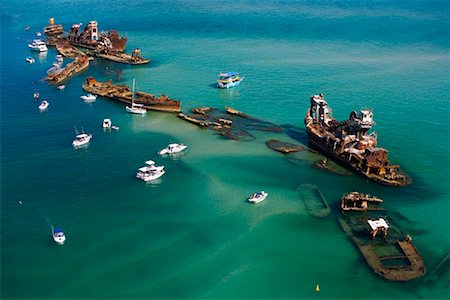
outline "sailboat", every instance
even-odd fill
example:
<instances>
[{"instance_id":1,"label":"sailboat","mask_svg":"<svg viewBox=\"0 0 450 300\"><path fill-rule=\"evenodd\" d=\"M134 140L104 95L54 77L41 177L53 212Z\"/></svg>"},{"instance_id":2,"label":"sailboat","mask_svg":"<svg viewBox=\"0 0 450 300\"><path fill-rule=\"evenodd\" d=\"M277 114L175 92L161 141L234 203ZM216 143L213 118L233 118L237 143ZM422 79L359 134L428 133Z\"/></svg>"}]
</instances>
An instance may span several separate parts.
<instances>
[{"instance_id":1,"label":"sailboat","mask_svg":"<svg viewBox=\"0 0 450 300\"><path fill-rule=\"evenodd\" d=\"M133 79L133 83L132 98L131 107L127 106L126 107L126 111L130 113L143 115L147 113L146 109L145 109L143 104L136 104L134 103L135 87L135 79Z\"/></svg>"}]
</instances>

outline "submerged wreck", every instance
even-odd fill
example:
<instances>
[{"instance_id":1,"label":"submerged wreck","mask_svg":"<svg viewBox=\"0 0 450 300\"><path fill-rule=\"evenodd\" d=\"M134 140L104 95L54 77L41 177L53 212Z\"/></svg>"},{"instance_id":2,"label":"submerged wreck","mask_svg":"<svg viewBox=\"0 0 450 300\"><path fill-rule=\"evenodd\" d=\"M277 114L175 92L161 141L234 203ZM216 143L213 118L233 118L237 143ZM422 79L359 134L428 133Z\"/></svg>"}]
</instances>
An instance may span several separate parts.
<instances>
[{"instance_id":1,"label":"submerged wreck","mask_svg":"<svg viewBox=\"0 0 450 300\"><path fill-rule=\"evenodd\" d=\"M127 85L116 85L111 82L113 81L99 82L93 77L88 77L85 84L82 86L83 90L97 96L105 97L114 100L130 105L133 97L133 93ZM148 93L139 91L134 94L134 104L143 104L146 109L168 112L180 112L180 101L171 99L164 95L157 97Z\"/></svg>"},{"instance_id":2,"label":"submerged wreck","mask_svg":"<svg viewBox=\"0 0 450 300\"><path fill-rule=\"evenodd\" d=\"M379 210L385 210L379 206L384 201L378 197L372 196L369 194L363 194L355 191L350 193L342 195L341 208L344 211L356 211Z\"/></svg>"},{"instance_id":3,"label":"submerged wreck","mask_svg":"<svg viewBox=\"0 0 450 300\"><path fill-rule=\"evenodd\" d=\"M375 133L368 133L374 123L372 111L365 109L358 113L353 110L348 120L340 122L333 118L329 107L322 94L311 96L311 103L304 120L309 138L311 144L330 157L348 169L380 183L392 186L404 186L410 184L410 180L406 175L399 171L399 165L391 165L388 159L388 151L382 148L377 147L377 137Z\"/></svg>"},{"instance_id":4,"label":"submerged wreck","mask_svg":"<svg viewBox=\"0 0 450 300\"><path fill-rule=\"evenodd\" d=\"M280 132L284 130L279 126L269 122L255 118L244 113L229 107L224 111L209 107L200 107L191 109L191 114L183 113L179 113L178 116L181 119L196 125L202 128L210 128L216 131L220 135L226 138L235 140L252 139L255 137L247 130L254 130L276 132Z\"/></svg>"},{"instance_id":5,"label":"submerged wreck","mask_svg":"<svg viewBox=\"0 0 450 300\"><path fill-rule=\"evenodd\" d=\"M298 194L303 201L306 208L308 214L315 217L325 217L330 214L331 210L324 196L318 187L314 185L310 184L301 184L297 189Z\"/></svg>"},{"instance_id":6,"label":"submerged wreck","mask_svg":"<svg viewBox=\"0 0 450 300\"><path fill-rule=\"evenodd\" d=\"M348 211L343 209L343 215L339 220L340 224L347 235L355 244L363 255L368 264L373 270L377 274L388 280L395 281L408 281L423 276L426 271L424 263L422 258L412 241L411 236L403 234L393 223L391 219L385 216L381 217L375 212L371 211Z\"/></svg>"}]
</instances>

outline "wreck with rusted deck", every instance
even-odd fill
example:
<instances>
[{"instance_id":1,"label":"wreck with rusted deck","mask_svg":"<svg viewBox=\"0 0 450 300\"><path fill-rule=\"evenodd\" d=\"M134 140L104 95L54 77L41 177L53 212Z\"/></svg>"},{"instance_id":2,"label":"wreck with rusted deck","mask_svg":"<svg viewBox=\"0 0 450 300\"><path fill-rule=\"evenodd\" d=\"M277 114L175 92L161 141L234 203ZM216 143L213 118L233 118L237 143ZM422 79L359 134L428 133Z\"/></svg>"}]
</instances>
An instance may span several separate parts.
<instances>
[{"instance_id":1,"label":"wreck with rusted deck","mask_svg":"<svg viewBox=\"0 0 450 300\"><path fill-rule=\"evenodd\" d=\"M127 38L119 36L118 32L114 30L110 30L107 34L103 32L99 32L98 25L97 21L90 21L82 31L81 28L82 24L76 24L72 25L71 29L68 35L68 39L70 43L78 47L96 50L99 47L104 47L114 51L118 51L123 52L125 49L127 41Z\"/></svg>"},{"instance_id":2,"label":"wreck with rusted deck","mask_svg":"<svg viewBox=\"0 0 450 300\"><path fill-rule=\"evenodd\" d=\"M388 157L388 150L377 147L377 137L376 132L368 133L374 123L372 110L366 109L361 110L360 113L353 111L348 120L340 122L333 118L331 111L322 94L311 96L311 103L304 120L309 138L311 144L322 152L330 157L345 167L370 179L386 185L395 186L404 186L410 184L411 180L399 170L399 165L391 165Z\"/></svg>"},{"instance_id":3,"label":"wreck with rusted deck","mask_svg":"<svg viewBox=\"0 0 450 300\"><path fill-rule=\"evenodd\" d=\"M95 51L90 52L90 54L96 57L116 62L125 64L138 65L146 64L150 62L150 59L141 56L141 51L139 48L135 48L131 54L124 53L119 51L110 50L110 49L103 46L99 46Z\"/></svg>"},{"instance_id":4,"label":"wreck with rusted deck","mask_svg":"<svg viewBox=\"0 0 450 300\"><path fill-rule=\"evenodd\" d=\"M115 85L111 80L104 82L100 82L92 77L88 77L85 83L82 87L84 91L88 92L95 95L119 101L129 105L132 103L133 93L131 89L126 85ZM146 109L169 112L180 112L180 101L171 99L164 95L158 97L145 92L139 91L134 94L134 104L143 104Z\"/></svg>"},{"instance_id":5,"label":"wreck with rusted deck","mask_svg":"<svg viewBox=\"0 0 450 300\"><path fill-rule=\"evenodd\" d=\"M413 243L411 236L402 232L388 216L379 216L379 212L369 211L350 211L342 210L343 215L339 220L341 226L346 234L356 245L373 271L377 274L388 280L395 281L408 281L423 276L426 270L423 260L418 250Z\"/></svg>"},{"instance_id":6,"label":"wreck with rusted deck","mask_svg":"<svg viewBox=\"0 0 450 300\"><path fill-rule=\"evenodd\" d=\"M277 132L283 131L283 128L270 122L264 121L248 115L244 113L227 106L225 111L209 107L200 107L191 109L192 114L183 113L179 113L178 116L181 119L196 125L202 128L209 128L215 130L217 133L225 138L235 140L247 140L255 138L249 131L250 130Z\"/></svg>"},{"instance_id":7,"label":"wreck with rusted deck","mask_svg":"<svg viewBox=\"0 0 450 300\"><path fill-rule=\"evenodd\" d=\"M378 210L385 210L379 205L384 201L377 197L355 191L350 193L343 195L341 201L341 209L344 211L357 211Z\"/></svg>"},{"instance_id":8,"label":"wreck with rusted deck","mask_svg":"<svg viewBox=\"0 0 450 300\"><path fill-rule=\"evenodd\" d=\"M89 61L88 57L83 56L79 56L75 58L75 60L67 65L62 69L57 72L50 73L47 77L46 80L53 83L58 84L63 82L74 76L79 73L87 69L89 65Z\"/></svg>"}]
</instances>

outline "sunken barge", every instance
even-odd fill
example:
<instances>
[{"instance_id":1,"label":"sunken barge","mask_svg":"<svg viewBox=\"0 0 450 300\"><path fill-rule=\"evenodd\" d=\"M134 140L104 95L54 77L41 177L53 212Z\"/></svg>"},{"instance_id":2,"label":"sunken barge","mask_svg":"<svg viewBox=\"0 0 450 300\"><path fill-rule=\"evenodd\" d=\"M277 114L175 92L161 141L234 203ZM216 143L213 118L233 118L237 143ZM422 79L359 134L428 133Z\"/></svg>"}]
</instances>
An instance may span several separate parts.
<instances>
[{"instance_id":1,"label":"sunken barge","mask_svg":"<svg viewBox=\"0 0 450 300\"><path fill-rule=\"evenodd\" d=\"M412 241L411 236L402 232L388 216L380 216L379 212L368 210L363 202L368 201L368 197L373 201L379 202L383 200L372 197L354 191L353 193L343 196L341 206L343 215L339 220L340 225L348 237L353 241L360 251L369 265L375 273L390 281L408 281L423 276L426 270L422 257ZM350 202L348 198L352 198Z\"/></svg>"},{"instance_id":2,"label":"sunken barge","mask_svg":"<svg viewBox=\"0 0 450 300\"><path fill-rule=\"evenodd\" d=\"M331 111L322 94L311 96L311 103L304 120L309 138L310 143L317 149L343 166L354 172L362 175L370 179L383 184L393 186L404 186L410 184L411 180L399 170L400 166L391 164L388 158L388 150L377 147L377 136L375 132L368 133L374 123L372 110L366 109L361 110L360 113L353 111L348 120L340 122L333 118Z\"/></svg>"},{"instance_id":3,"label":"sunken barge","mask_svg":"<svg viewBox=\"0 0 450 300\"><path fill-rule=\"evenodd\" d=\"M132 103L133 93L131 89L126 85L119 85L113 84L111 80L104 82L99 82L93 77L88 77L84 85L82 86L83 90L92 94L103 97L122 102L129 105ZM137 91L134 96L134 104L143 104L146 109L168 112L180 112L180 101L171 99L164 95L157 97L151 94L140 91Z\"/></svg>"}]
</instances>

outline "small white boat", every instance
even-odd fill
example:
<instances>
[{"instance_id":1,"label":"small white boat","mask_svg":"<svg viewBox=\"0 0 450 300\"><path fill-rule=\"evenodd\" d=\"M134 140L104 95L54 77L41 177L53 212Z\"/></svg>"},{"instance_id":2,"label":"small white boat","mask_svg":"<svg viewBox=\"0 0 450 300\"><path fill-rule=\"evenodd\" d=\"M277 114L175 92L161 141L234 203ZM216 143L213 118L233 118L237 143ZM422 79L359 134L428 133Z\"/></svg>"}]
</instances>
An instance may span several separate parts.
<instances>
[{"instance_id":1,"label":"small white boat","mask_svg":"<svg viewBox=\"0 0 450 300\"><path fill-rule=\"evenodd\" d=\"M61 54L57 54L55 58L56 58L56 62L60 64L64 63L63 62L63 56Z\"/></svg>"},{"instance_id":2,"label":"small white boat","mask_svg":"<svg viewBox=\"0 0 450 300\"><path fill-rule=\"evenodd\" d=\"M39 94L38 92L35 92L33 96L34 96L34 100L38 100L40 95Z\"/></svg>"},{"instance_id":3,"label":"small white boat","mask_svg":"<svg viewBox=\"0 0 450 300\"><path fill-rule=\"evenodd\" d=\"M27 25L24 29L26 30L24 31L29 31L31 27Z\"/></svg>"},{"instance_id":4,"label":"small white boat","mask_svg":"<svg viewBox=\"0 0 450 300\"><path fill-rule=\"evenodd\" d=\"M62 229L56 228L55 229L52 225L52 235L53 239L56 243L60 245L64 244L64 243L66 239L65 235Z\"/></svg>"},{"instance_id":5,"label":"small white boat","mask_svg":"<svg viewBox=\"0 0 450 300\"><path fill-rule=\"evenodd\" d=\"M147 111L144 106L143 104L136 104L134 103L135 85L135 79L133 79L133 84L132 97L131 108L130 106L126 106L126 111L130 113L143 115L147 113Z\"/></svg>"},{"instance_id":6,"label":"small white boat","mask_svg":"<svg viewBox=\"0 0 450 300\"><path fill-rule=\"evenodd\" d=\"M92 137L92 134L81 133L83 134L78 134L75 139L74 139L72 144L74 148L75 147L79 147L85 145L89 143Z\"/></svg>"},{"instance_id":7,"label":"small white boat","mask_svg":"<svg viewBox=\"0 0 450 300\"><path fill-rule=\"evenodd\" d=\"M42 101L38 108L42 111L47 109L49 105L48 101L44 100L45 101Z\"/></svg>"},{"instance_id":8,"label":"small white boat","mask_svg":"<svg viewBox=\"0 0 450 300\"><path fill-rule=\"evenodd\" d=\"M140 179L146 182L154 180L160 177L165 173L164 168L164 166L155 166L155 162L151 160L145 161L146 165L146 166L139 168L137 173L136 174L136 178Z\"/></svg>"},{"instance_id":9,"label":"small white boat","mask_svg":"<svg viewBox=\"0 0 450 300\"><path fill-rule=\"evenodd\" d=\"M227 72L225 73L220 73L217 82L217 87L219 88L226 89L239 85L244 79L244 77L240 77L238 72Z\"/></svg>"},{"instance_id":10,"label":"small white boat","mask_svg":"<svg viewBox=\"0 0 450 300\"><path fill-rule=\"evenodd\" d=\"M146 166L139 169L140 170L144 170L161 171L164 169L164 166L155 166L155 162L152 160L148 160L145 162Z\"/></svg>"},{"instance_id":11,"label":"small white boat","mask_svg":"<svg viewBox=\"0 0 450 300\"><path fill-rule=\"evenodd\" d=\"M31 64L35 63L35 60L31 57L26 57L26 61Z\"/></svg>"},{"instance_id":12,"label":"small white boat","mask_svg":"<svg viewBox=\"0 0 450 300\"><path fill-rule=\"evenodd\" d=\"M28 44L28 47L32 50L40 52L44 52L48 51L48 49L46 45L43 41L39 39L35 39L31 44Z\"/></svg>"},{"instance_id":13,"label":"small white boat","mask_svg":"<svg viewBox=\"0 0 450 300\"><path fill-rule=\"evenodd\" d=\"M42 33L41 35L41 32L36 32L36 36L39 37L41 37Z\"/></svg>"},{"instance_id":14,"label":"small white boat","mask_svg":"<svg viewBox=\"0 0 450 300\"><path fill-rule=\"evenodd\" d=\"M106 118L105 120L104 118L102 125L103 129L111 129L112 125L112 123L110 119Z\"/></svg>"},{"instance_id":15,"label":"small white boat","mask_svg":"<svg viewBox=\"0 0 450 300\"><path fill-rule=\"evenodd\" d=\"M87 95L83 95L79 97L84 100L86 102L92 102L96 100L97 96L90 93L85 94Z\"/></svg>"},{"instance_id":16,"label":"small white boat","mask_svg":"<svg viewBox=\"0 0 450 300\"><path fill-rule=\"evenodd\" d=\"M119 129L119 127L117 126L112 125L111 128L116 131L120 130Z\"/></svg>"},{"instance_id":17,"label":"small white boat","mask_svg":"<svg viewBox=\"0 0 450 300\"><path fill-rule=\"evenodd\" d=\"M182 144L172 143L174 144L170 144L165 148L158 152L159 155L169 154L182 152L182 151L186 149L187 147L186 145Z\"/></svg>"},{"instance_id":18,"label":"small white boat","mask_svg":"<svg viewBox=\"0 0 450 300\"><path fill-rule=\"evenodd\" d=\"M252 203L258 203L264 200L268 195L269 194L263 191L261 191L253 194L248 198L248 201Z\"/></svg>"},{"instance_id":19,"label":"small white boat","mask_svg":"<svg viewBox=\"0 0 450 300\"><path fill-rule=\"evenodd\" d=\"M61 90L65 89L66 86L64 85L61 85L57 86L58 91L59 90Z\"/></svg>"}]
</instances>

